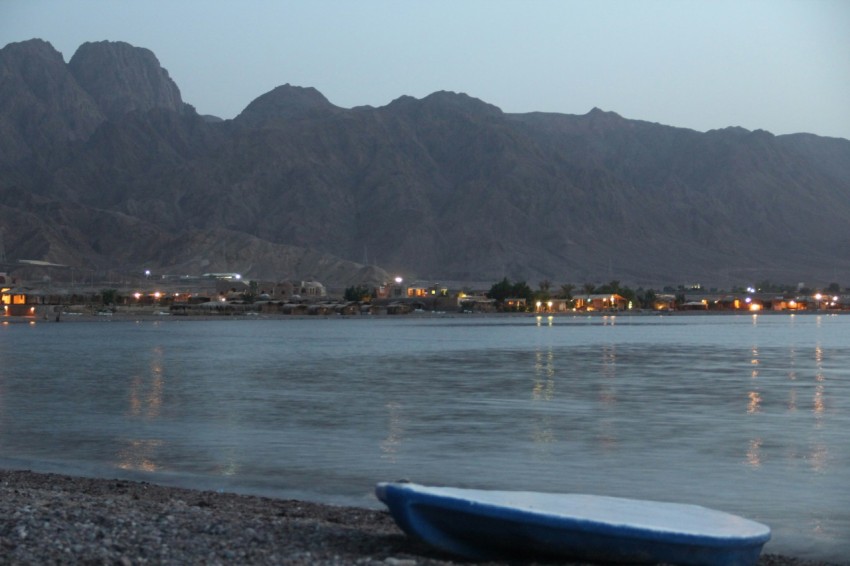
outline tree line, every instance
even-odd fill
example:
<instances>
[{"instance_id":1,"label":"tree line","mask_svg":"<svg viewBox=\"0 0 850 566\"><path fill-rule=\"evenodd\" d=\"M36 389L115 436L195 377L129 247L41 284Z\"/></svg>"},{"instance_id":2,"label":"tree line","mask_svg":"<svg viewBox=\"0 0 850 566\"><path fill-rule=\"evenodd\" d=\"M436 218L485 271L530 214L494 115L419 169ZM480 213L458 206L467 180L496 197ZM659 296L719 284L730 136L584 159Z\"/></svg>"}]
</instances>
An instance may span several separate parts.
<instances>
[{"instance_id":1,"label":"tree line","mask_svg":"<svg viewBox=\"0 0 850 566\"><path fill-rule=\"evenodd\" d=\"M621 284L619 280L614 280L601 285L586 283L581 287L571 284L553 285L551 281L545 280L539 282L537 290L533 290L525 281L512 282L506 277L492 285L487 294L488 298L494 299L500 308L504 308L508 299L523 299L530 309L537 301L545 302L551 299L561 299L566 301L569 307L577 294L589 295L593 294L620 295L639 308L653 308L657 296L654 290L641 288L633 289Z\"/></svg>"}]
</instances>

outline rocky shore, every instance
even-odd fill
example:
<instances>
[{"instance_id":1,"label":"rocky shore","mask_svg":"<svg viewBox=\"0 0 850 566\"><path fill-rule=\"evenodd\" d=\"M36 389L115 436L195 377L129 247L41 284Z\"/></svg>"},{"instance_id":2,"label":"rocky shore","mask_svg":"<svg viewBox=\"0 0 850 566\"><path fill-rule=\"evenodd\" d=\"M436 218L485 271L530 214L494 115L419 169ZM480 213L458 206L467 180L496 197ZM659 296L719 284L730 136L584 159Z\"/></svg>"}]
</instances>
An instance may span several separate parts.
<instances>
[{"instance_id":1,"label":"rocky shore","mask_svg":"<svg viewBox=\"0 0 850 566\"><path fill-rule=\"evenodd\" d=\"M239 564L427 566L457 564L450 558L404 536L386 512L381 511L159 486L143 482L84 478L19 471L0 471L0 564ZM773 555L762 555L759 566L827 566L826 564Z\"/></svg>"}]
</instances>

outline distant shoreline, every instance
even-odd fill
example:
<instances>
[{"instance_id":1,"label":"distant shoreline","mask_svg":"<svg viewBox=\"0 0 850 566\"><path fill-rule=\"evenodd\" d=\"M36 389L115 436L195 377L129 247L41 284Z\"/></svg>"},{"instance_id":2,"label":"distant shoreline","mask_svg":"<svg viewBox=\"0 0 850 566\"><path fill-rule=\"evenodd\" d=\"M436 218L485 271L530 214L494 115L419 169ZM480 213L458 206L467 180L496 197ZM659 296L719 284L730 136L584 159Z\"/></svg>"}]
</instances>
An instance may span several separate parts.
<instances>
[{"instance_id":1,"label":"distant shoreline","mask_svg":"<svg viewBox=\"0 0 850 566\"><path fill-rule=\"evenodd\" d=\"M801 316L812 315L831 316L846 315L849 311L773 311L769 310L756 312L744 311L656 311L642 310L620 311L586 311L546 313L516 312L466 313L447 311L398 314L321 314L315 315L305 314L251 313L175 315L158 309L124 311L120 309L111 315L102 315L86 313L61 313L57 321L55 315L43 317L6 316L0 318L3 323L105 322L158 321L265 320L317 320L340 319L350 320L367 319L384 319L417 320L439 318L460 318L464 319L487 318L544 318L549 319L623 317L684 317L707 316Z\"/></svg>"}]
</instances>

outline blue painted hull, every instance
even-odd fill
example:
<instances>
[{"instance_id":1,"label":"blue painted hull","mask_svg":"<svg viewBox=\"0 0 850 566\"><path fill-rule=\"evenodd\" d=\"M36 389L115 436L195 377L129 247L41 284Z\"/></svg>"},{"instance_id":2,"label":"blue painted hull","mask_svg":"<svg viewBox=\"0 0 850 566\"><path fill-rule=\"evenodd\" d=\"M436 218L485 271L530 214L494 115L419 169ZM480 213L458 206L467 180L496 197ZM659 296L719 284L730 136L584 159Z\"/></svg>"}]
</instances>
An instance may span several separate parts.
<instances>
[{"instance_id":1,"label":"blue painted hull","mask_svg":"<svg viewBox=\"0 0 850 566\"><path fill-rule=\"evenodd\" d=\"M553 558L614 563L652 564L661 562L686 566L750 566L756 564L764 544L770 537L770 530L766 526L735 516L696 506L581 495L568 495L433 488L403 483L381 483L376 488L376 496L387 505L395 521L406 533L448 553L475 560L522 558ZM546 501L545 510L536 505L510 503L510 499L525 500ZM621 511L627 520L616 518ZM629 516L638 518L630 522Z\"/></svg>"}]
</instances>

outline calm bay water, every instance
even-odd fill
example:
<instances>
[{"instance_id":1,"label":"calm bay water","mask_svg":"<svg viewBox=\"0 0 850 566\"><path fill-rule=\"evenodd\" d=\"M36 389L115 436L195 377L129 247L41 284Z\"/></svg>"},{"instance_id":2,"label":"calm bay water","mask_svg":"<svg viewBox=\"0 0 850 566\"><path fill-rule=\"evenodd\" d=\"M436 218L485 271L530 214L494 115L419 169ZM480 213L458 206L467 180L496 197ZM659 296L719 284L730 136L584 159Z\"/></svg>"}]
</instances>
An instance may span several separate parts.
<instances>
[{"instance_id":1,"label":"calm bay water","mask_svg":"<svg viewBox=\"0 0 850 566\"><path fill-rule=\"evenodd\" d=\"M374 482L406 478L422 483L484 488L592 493L695 503L739 514L771 525L774 536L765 551L846 562L850 556L850 317L830 315L547 317L417 317L191 321L183 319L73 323L7 324L0 326L0 467L149 480L165 484L377 507L371 491Z\"/></svg>"}]
</instances>

